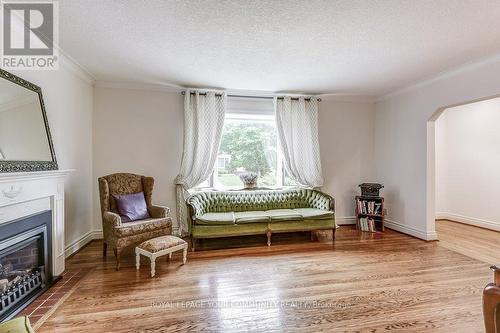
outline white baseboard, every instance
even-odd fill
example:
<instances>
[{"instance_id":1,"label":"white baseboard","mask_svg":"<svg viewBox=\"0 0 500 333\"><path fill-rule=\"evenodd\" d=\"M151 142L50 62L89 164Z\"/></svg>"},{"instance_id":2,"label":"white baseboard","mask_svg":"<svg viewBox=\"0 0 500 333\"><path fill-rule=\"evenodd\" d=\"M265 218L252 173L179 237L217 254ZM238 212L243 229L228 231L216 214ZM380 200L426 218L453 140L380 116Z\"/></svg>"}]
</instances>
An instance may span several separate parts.
<instances>
[{"instance_id":1,"label":"white baseboard","mask_svg":"<svg viewBox=\"0 0 500 333\"><path fill-rule=\"evenodd\" d=\"M92 231L89 231L81 237L73 242L65 248L65 256L67 257L81 249L83 247L91 241L92 241L93 233Z\"/></svg>"},{"instance_id":2,"label":"white baseboard","mask_svg":"<svg viewBox=\"0 0 500 333\"><path fill-rule=\"evenodd\" d=\"M450 220L461 223L475 226L497 231L500 231L500 222L496 222L467 216L446 212L437 212L435 215L437 219L443 219Z\"/></svg>"},{"instance_id":3,"label":"white baseboard","mask_svg":"<svg viewBox=\"0 0 500 333\"><path fill-rule=\"evenodd\" d=\"M96 229L92 231L93 233L93 239L103 239L103 231L100 229Z\"/></svg>"},{"instance_id":4,"label":"white baseboard","mask_svg":"<svg viewBox=\"0 0 500 333\"><path fill-rule=\"evenodd\" d=\"M336 220L337 225L351 225L356 224L356 217L354 216L349 216L347 217L335 217L335 222Z\"/></svg>"},{"instance_id":5,"label":"white baseboard","mask_svg":"<svg viewBox=\"0 0 500 333\"><path fill-rule=\"evenodd\" d=\"M95 239L102 239L102 230L93 230L88 232L78 239L70 244L71 245L66 246L65 251L65 257L67 257L78 251L90 242Z\"/></svg>"},{"instance_id":6,"label":"white baseboard","mask_svg":"<svg viewBox=\"0 0 500 333\"><path fill-rule=\"evenodd\" d=\"M396 221L385 218L385 227L392 229L396 231L410 235L415 237L421 239L428 241L437 240L438 238L436 232L428 232L424 230L417 229L413 227L406 225Z\"/></svg>"}]
</instances>

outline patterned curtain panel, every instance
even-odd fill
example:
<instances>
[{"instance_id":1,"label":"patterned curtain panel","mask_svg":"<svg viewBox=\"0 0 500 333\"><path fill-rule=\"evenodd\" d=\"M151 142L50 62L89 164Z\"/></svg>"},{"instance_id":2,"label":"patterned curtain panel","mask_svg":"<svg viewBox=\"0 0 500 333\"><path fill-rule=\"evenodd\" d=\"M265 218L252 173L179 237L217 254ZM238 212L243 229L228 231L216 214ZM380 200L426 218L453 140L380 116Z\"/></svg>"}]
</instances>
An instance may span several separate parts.
<instances>
[{"instance_id":1,"label":"patterned curtain panel","mask_svg":"<svg viewBox=\"0 0 500 333\"><path fill-rule=\"evenodd\" d=\"M323 183L319 144L318 125L318 98L312 97L307 100L303 97L299 97L298 100L287 97L280 99L274 98L276 122L279 138L281 148L283 152L285 163L285 167L290 176L299 184L313 188L321 187Z\"/></svg>"},{"instance_id":2,"label":"patterned curtain panel","mask_svg":"<svg viewBox=\"0 0 500 333\"><path fill-rule=\"evenodd\" d=\"M176 185L177 199L177 215L180 235L185 235L189 233L187 214L186 199L188 195L188 190L204 181L209 177L213 170L215 165L222 134L223 127L227 102L227 95L223 92L205 91L191 91L189 90L185 92L184 109L184 144L183 153L180 171L175 181Z\"/></svg>"}]
</instances>

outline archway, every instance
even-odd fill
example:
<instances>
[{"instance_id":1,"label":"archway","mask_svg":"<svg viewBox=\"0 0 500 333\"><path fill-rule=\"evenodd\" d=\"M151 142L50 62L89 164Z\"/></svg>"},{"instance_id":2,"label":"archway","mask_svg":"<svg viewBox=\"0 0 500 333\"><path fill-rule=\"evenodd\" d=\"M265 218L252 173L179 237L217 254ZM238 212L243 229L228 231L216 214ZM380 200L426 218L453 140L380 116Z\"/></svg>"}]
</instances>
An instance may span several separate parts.
<instances>
[{"instance_id":1,"label":"archway","mask_svg":"<svg viewBox=\"0 0 500 333\"><path fill-rule=\"evenodd\" d=\"M459 201L460 195L464 193L473 198L479 197L478 193L487 192L494 192L494 187L483 179L495 170L488 159L483 159L486 163L481 164L478 160L477 166L484 167L477 172L473 172L478 169L459 161L467 161L463 156L461 160L455 157L460 154L470 154L471 146L467 140L472 138L472 144L476 144L478 150L492 149L480 143L487 142L488 138L483 136L491 132L479 131L472 133L478 129L473 126L497 126L500 122L500 99L498 95L478 100L443 107L436 110L427 123L427 199L426 203L427 207L426 216L427 232L436 233L436 218L448 219L453 221L482 227L495 230L500 230L500 217L496 216L493 210L484 205L482 210L477 207L483 205L482 201L468 207L462 203L466 200ZM453 122L445 121L456 126L463 126L454 129L451 134L446 134L446 139L453 143L446 156L450 161L445 173L437 167L438 158L437 152L441 138L436 137L440 132L438 128L439 122L451 117L455 117ZM462 185L460 181L469 170L476 179ZM446 196L446 200L455 200L449 209L443 209L443 203L437 199ZM437 183L438 175L448 174L452 175L446 178L446 182ZM446 183L446 190L451 187L452 191L447 192L442 190L437 194L439 186L443 188ZM460 138L460 130L469 137ZM496 139L500 146L500 134ZM473 127L466 127L469 123ZM489 216L492 220L488 220Z\"/></svg>"}]
</instances>

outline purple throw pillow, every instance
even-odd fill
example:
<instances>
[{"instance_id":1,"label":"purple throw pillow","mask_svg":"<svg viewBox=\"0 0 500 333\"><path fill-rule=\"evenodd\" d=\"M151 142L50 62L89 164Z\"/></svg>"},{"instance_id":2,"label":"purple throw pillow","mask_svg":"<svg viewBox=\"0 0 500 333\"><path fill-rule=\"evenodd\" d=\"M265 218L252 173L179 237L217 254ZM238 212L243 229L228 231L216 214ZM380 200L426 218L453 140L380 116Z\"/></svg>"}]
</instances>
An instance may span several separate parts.
<instances>
[{"instance_id":1,"label":"purple throw pillow","mask_svg":"<svg viewBox=\"0 0 500 333\"><path fill-rule=\"evenodd\" d=\"M115 199L117 206L118 212L121 217L123 222L129 222L137 220L145 219L150 217L144 195L143 191L138 193L129 194L123 195L112 195Z\"/></svg>"}]
</instances>

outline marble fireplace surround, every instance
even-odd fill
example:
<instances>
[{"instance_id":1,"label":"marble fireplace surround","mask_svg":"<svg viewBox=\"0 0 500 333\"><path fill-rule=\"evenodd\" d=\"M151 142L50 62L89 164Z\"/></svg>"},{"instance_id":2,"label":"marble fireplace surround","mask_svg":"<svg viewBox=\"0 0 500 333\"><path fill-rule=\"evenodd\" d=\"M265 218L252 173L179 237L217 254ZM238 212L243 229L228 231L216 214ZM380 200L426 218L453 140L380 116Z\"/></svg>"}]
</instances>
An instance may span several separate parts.
<instances>
[{"instance_id":1,"label":"marble fireplace surround","mask_svg":"<svg viewBox=\"0 0 500 333\"><path fill-rule=\"evenodd\" d=\"M59 170L57 171L23 172L21 173L4 173L0 174L0 224L5 223L43 211L48 210L52 210L52 273L54 277L61 276L65 269L64 216L64 180L73 170Z\"/></svg>"}]
</instances>

